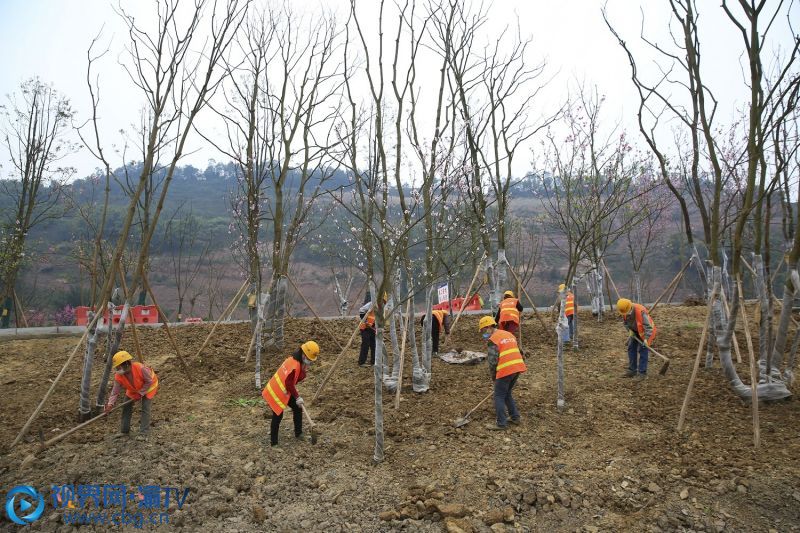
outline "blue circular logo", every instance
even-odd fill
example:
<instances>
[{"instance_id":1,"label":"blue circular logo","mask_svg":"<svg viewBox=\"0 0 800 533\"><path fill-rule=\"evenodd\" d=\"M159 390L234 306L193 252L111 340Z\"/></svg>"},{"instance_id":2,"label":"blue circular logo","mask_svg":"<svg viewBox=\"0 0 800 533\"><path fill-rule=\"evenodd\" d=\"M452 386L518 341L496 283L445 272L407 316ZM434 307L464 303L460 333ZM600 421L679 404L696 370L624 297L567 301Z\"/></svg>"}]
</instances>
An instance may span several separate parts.
<instances>
[{"instance_id":1,"label":"blue circular logo","mask_svg":"<svg viewBox=\"0 0 800 533\"><path fill-rule=\"evenodd\" d=\"M42 514L45 506L43 497L37 490L30 486L26 485L19 485L10 490L7 495L5 508L8 518L17 524L22 525L26 525L31 523L38 519ZM18 501L18 507L20 512L24 513L33 508L33 510L23 516L18 516L15 507L15 500Z\"/></svg>"}]
</instances>

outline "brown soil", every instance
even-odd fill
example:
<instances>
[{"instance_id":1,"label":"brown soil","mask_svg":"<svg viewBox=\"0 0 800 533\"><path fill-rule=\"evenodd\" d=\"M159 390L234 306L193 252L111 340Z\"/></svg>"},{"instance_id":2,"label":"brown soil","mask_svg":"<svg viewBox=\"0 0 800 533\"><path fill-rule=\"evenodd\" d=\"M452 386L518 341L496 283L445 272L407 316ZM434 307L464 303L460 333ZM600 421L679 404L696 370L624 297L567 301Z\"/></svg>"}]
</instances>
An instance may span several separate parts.
<instances>
[{"instance_id":1,"label":"brown soil","mask_svg":"<svg viewBox=\"0 0 800 533\"><path fill-rule=\"evenodd\" d=\"M529 317L523 325L523 342L529 365L515 392L524 423L503 433L486 430L494 415L487 402L462 429L453 428L453 422L491 390L485 366L450 366L434 360L432 388L427 394L412 393L408 369L400 410L395 411L387 393L384 401L386 452L384 463L373 464L373 371L356 366L356 346L347 352L318 403L310 408L322 433L318 445L293 440L290 415L283 420L280 449L269 448L266 409L236 400L260 398L253 384L253 364L241 360L249 341L247 324L221 326L201 357L193 357L211 326L199 325L174 330L198 382L190 384L181 370L162 329L140 331L146 361L158 371L163 385L153 404L154 422L150 441L114 440L119 412L40 453L36 461L21 469L22 459L35 450L40 429L46 439L75 425L81 364L77 356L24 443L9 451L9 445L61 367L78 338L16 341L0 343L0 484L5 490L23 482L39 488L48 499L46 514L30 527L34 530L71 530L49 504L49 484L78 483L156 484L190 488L186 506L170 511L170 528L191 531L375 531L379 530L456 531L512 530L553 531L800 531L800 405L795 401L760 405L762 450L753 450L751 411L730 392L718 365L699 374L683 434L675 429L699 339L705 308L661 308L654 315L660 330L658 349L674 359L666 376L659 376L660 360L651 356L651 373L644 382L624 379L625 333L613 317L599 324L587 314L580 323L581 350L566 352L566 409L556 410L554 334ZM323 353L300 390L308 402L339 351L316 322L300 319L287 321L287 345L294 346L311 337L319 340ZM449 346L481 351L475 315L462 317ZM329 321L342 345L349 339L356 320ZM265 382L285 355L270 354L263 372ZM739 364L740 376L748 382L747 364ZM134 350L129 333L124 348ZM99 379L101 354L93 378ZM136 434L138 407L132 421Z\"/></svg>"}]
</instances>

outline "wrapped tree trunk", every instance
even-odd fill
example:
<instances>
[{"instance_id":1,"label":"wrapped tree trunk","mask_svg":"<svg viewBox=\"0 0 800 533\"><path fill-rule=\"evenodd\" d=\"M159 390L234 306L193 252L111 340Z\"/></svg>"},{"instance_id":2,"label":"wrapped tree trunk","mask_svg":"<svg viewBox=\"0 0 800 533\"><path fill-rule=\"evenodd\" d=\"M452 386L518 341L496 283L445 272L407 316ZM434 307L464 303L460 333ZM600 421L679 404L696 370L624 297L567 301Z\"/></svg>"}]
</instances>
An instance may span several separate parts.
<instances>
[{"instance_id":1,"label":"wrapped tree trunk","mask_svg":"<svg viewBox=\"0 0 800 533\"><path fill-rule=\"evenodd\" d=\"M497 252L496 271L496 286L498 295L508 287L508 261L506 256L505 249L500 248ZM498 299L498 306L500 299Z\"/></svg>"},{"instance_id":2,"label":"wrapped tree trunk","mask_svg":"<svg viewBox=\"0 0 800 533\"><path fill-rule=\"evenodd\" d=\"M567 319L565 314L566 302L566 290L559 292L560 300L560 305L559 318L556 326L557 340L557 407L562 410L565 406L564 383L564 370L563 347L564 340L569 334L569 329Z\"/></svg>"},{"instance_id":3,"label":"wrapped tree trunk","mask_svg":"<svg viewBox=\"0 0 800 533\"><path fill-rule=\"evenodd\" d=\"M286 313L286 302L287 282L285 278L281 276L273 282L270 293L270 297L265 320L263 326L269 339L268 345L272 345L279 349L283 349L284 345L284 321Z\"/></svg>"},{"instance_id":4,"label":"wrapped tree trunk","mask_svg":"<svg viewBox=\"0 0 800 533\"><path fill-rule=\"evenodd\" d=\"M96 408L103 408L106 400L107 387L103 385L108 383L112 367L114 351L112 353L113 337L113 331L111 321L107 322L102 329L106 332L106 351L105 362L102 376L96 398ZM106 307L110 318L112 315L113 303L112 305L109 301Z\"/></svg>"},{"instance_id":5,"label":"wrapped tree trunk","mask_svg":"<svg viewBox=\"0 0 800 533\"><path fill-rule=\"evenodd\" d=\"M375 429L375 443L373 459L376 463L382 462L384 458L384 441L383 414L382 395L383 391L382 378L382 370L384 363L384 349L383 342L376 342L375 353L375 363L373 367L374 375L374 403L375 415L374 419ZM382 315L382 308L378 309L380 299L373 297L375 313L376 338L383 339L383 327L384 319ZM370 283L370 290L373 295L377 294L374 281Z\"/></svg>"},{"instance_id":6,"label":"wrapped tree trunk","mask_svg":"<svg viewBox=\"0 0 800 533\"><path fill-rule=\"evenodd\" d=\"M797 349L798 335L800 329L796 332L785 373L785 377L781 372L781 368L783 364L783 357L788 339L788 331L791 320L792 307L794 298L797 294L797 283L800 282L800 277L796 269L791 269L789 278L784 286L784 293L782 301L781 313L775 338L771 361L771 366L777 379L784 379L791 384L793 380L793 369L794 357Z\"/></svg>"},{"instance_id":7,"label":"wrapped tree trunk","mask_svg":"<svg viewBox=\"0 0 800 533\"><path fill-rule=\"evenodd\" d=\"M578 351L579 347L578 332L579 331L578 326L579 321L578 318L578 311L579 307L577 291L577 284L573 280L572 284L573 302L574 311L573 318L573 325L572 346L574 351Z\"/></svg>"},{"instance_id":8,"label":"wrapped tree trunk","mask_svg":"<svg viewBox=\"0 0 800 533\"><path fill-rule=\"evenodd\" d=\"M96 323L93 319L93 313L89 313L88 320L92 326L87 341L82 377L79 407L79 421L83 422L87 420L91 417L90 395L91 375L98 335Z\"/></svg>"},{"instance_id":9,"label":"wrapped tree trunk","mask_svg":"<svg viewBox=\"0 0 800 533\"><path fill-rule=\"evenodd\" d=\"M255 337L255 368L254 375L255 385L258 391L262 390L261 371L261 362L262 348L263 332L264 316L269 300L269 294L259 294L259 299L257 307L257 315Z\"/></svg>"},{"instance_id":10,"label":"wrapped tree trunk","mask_svg":"<svg viewBox=\"0 0 800 533\"><path fill-rule=\"evenodd\" d=\"M634 272L634 289L635 293L636 303L642 303L641 288L641 280L640 273L638 270Z\"/></svg>"},{"instance_id":11,"label":"wrapped tree trunk","mask_svg":"<svg viewBox=\"0 0 800 533\"><path fill-rule=\"evenodd\" d=\"M486 276L486 280L489 286L489 301L492 309L496 309L499 305L501 298L501 293L497 285L496 273L494 266L488 251L484 259L484 269Z\"/></svg>"},{"instance_id":12,"label":"wrapped tree trunk","mask_svg":"<svg viewBox=\"0 0 800 533\"><path fill-rule=\"evenodd\" d=\"M713 334L709 334L707 338L706 353L705 368L710 370L713 366L713 360L715 337ZM712 313L710 318L711 322L709 328L712 333L716 331L716 313ZM709 266L708 279L714 280L714 275L713 268ZM708 287L709 292L706 296L706 300L708 301L710 297L710 292L712 289L713 281L705 286ZM721 285L719 290L722 290Z\"/></svg>"},{"instance_id":13,"label":"wrapped tree trunk","mask_svg":"<svg viewBox=\"0 0 800 533\"><path fill-rule=\"evenodd\" d=\"M425 392L429 390L430 380L431 356L432 343L431 342L431 319L432 321L431 309L432 293L434 289L434 285L430 285L426 292L425 307L426 311L425 322L422 333L421 348L421 360L419 366L414 368L412 374L412 383L414 392Z\"/></svg>"},{"instance_id":14,"label":"wrapped tree trunk","mask_svg":"<svg viewBox=\"0 0 800 533\"><path fill-rule=\"evenodd\" d=\"M741 303L736 290L731 308L731 320L729 324L722 305L721 298L715 299L713 310L714 322L714 331L719 351L720 359L725 375L729 382L734 393L743 401L748 402L752 400L751 386L756 385L758 400L777 400L792 396L782 381L765 382L757 384L745 385L738 376L731 357L731 342L736 320ZM720 267L714 267L711 279L713 285L721 282L722 277Z\"/></svg>"},{"instance_id":15,"label":"wrapped tree trunk","mask_svg":"<svg viewBox=\"0 0 800 533\"><path fill-rule=\"evenodd\" d=\"M760 381L766 380L770 381L774 379L781 380L780 370L774 367L772 359L772 353L770 343L772 336L772 306L765 275L763 261L761 255L756 254L753 258L753 267L756 273L755 282L755 288L760 310L759 331L759 359Z\"/></svg>"}]
</instances>

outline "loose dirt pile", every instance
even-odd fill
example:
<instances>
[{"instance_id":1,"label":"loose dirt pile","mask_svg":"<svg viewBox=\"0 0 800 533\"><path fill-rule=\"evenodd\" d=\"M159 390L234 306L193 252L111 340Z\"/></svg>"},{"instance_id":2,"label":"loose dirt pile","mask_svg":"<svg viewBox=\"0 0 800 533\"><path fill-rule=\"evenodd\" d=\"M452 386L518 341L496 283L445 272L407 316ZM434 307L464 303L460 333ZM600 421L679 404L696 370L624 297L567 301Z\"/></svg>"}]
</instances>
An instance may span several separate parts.
<instances>
[{"instance_id":1,"label":"loose dirt pile","mask_svg":"<svg viewBox=\"0 0 800 533\"><path fill-rule=\"evenodd\" d=\"M486 365L450 365L434 359L431 391L421 395L411 392L408 367L399 411L393 409L393 396L384 396L386 460L373 465L373 369L357 367L357 344L347 353L319 401L309 408L322 433L318 445L294 440L290 415L283 419L280 449L268 447L268 417L253 384L253 364L242 360L249 341L248 324L221 326L200 359L192 357L210 329L209 324L174 329L197 381L187 381L162 330L140 330L145 360L157 370L163 386L154 401L152 435L147 442L111 438L118 429L119 414L65 439L21 470L22 459L35 450L40 429L46 439L75 425L82 363L76 359L24 443L9 451L9 445L59 370L78 338L17 341L0 343L0 482L4 492L18 484L32 484L48 497L50 484L153 484L191 489L183 508L170 508L170 525L161 528L191 531L490 531L800 531L800 406L796 400L761 406L762 450L753 451L750 410L729 391L717 361L713 370L701 370L683 434L674 431L702 327L704 307L662 308L654 313L659 330L658 349L674 359L666 376L657 376L661 361L653 357L648 379L639 382L624 378L626 334L613 316L599 324L587 314L580 322L581 350L566 349L566 409L556 410L555 332L526 317L522 338L529 368L515 390L524 423L505 432L486 431L494 412L487 401L460 430L452 424L491 390ZM339 351L320 325L308 319L287 321L287 346L293 348L311 337L321 342L322 356L299 389L308 402ZM463 316L448 346L484 351L476 329L477 317ZM30 526L32 530L71 531L49 502L43 517ZM356 324L355 319L327 323L344 345ZM262 376L266 383L288 350L267 355ZM748 381L746 361L738 367L743 380ZM128 332L123 348L133 351L132 338ZM138 426L138 405L134 412L133 436ZM101 352L93 378L100 378Z\"/></svg>"}]
</instances>

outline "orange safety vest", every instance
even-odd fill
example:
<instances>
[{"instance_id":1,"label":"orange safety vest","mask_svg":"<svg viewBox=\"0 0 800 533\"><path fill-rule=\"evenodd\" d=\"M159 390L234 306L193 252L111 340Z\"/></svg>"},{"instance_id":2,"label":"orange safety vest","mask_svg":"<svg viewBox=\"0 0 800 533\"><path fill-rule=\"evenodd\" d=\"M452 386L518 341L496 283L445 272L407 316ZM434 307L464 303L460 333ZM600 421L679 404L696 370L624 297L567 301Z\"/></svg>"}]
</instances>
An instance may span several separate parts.
<instances>
[{"instance_id":1,"label":"orange safety vest","mask_svg":"<svg viewBox=\"0 0 800 533\"><path fill-rule=\"evenodd\" d=\"M443 330L444 324L444 317L448 315L447 311L443 310L433 310L431 314L436 318L439 324L440 331L442 328Z\"/></svg>"},{"instance_id":2,"label":"orange safety vest","mask_svg":"<svg viewBox=\"0 0 800 533\"><path fill-rule=\"evenodd\" d=\"M136 362L132 362L131 367L131 374L133 378L133 384L127 379L127 374L121 375L115 373L114 380L125 388L127 397L133 400L138 400L142 397L139 393L144 383L144 377L141 370L146 367L142 363ZM152 375L153 380L150 388L146 391L145 396L148 399L152 399L155 395L159 385L158 378L155 372L148 367Z\"/></svg>"},{"instance_id":3,"label":"orange safety vest","mask_svg":"<svg viewBox=\"0 0 800 533\"><path fill-rule=\"evenodd\" d=\"M565 316L570 316L574 315L574 295L569 291L566 296Z\"/></svg>"},{"instance_id":4,"label":"orange safety vest","mask_svg":"<svg viewBox=\"0 0 800 533\"><path fill-rule=\"evenodd\" d=\"M360 323L359 328L362 331L370 328L374 329L375 320L375 316L374 311L369 311L365 317L365 319Z\"/></svg>"},{"instance_id":5,"label":"orange safety vest","mask_svg":"<svg viewBox=\"0 0 800 533\"><path fill-rule=\"evenodd\" d=\"M499 357L495 375L496 379L517 373L525 372L527 369L517 344L516 338L513 334L503 330L497 329L488 340L497 346L499 353Z\"/></svg>"},{"instance_id":6,"label":"orange safety vest","mask_svg":"<svg viewBox=\"0 0 800 533\"><path fill-rule=\"evenodd\" d=\"M507 298L502 300L499 306L500 313L499 318L499 323L511 322L519 324L519 312L517 308L518 299L514 298Z\"/></svg>"},{"instance_id":7,"label":"orange safety vest","mask_svg":"<svg viewBox=\"0 0 800 533\"><path fill-rule=\"evenodd\" d=\"M262 396L267 404L268 404L276 415L281 415L286 408L290 399L290 394L287 390L285 384L287 377L293 372L301 373L301 363L294 358L289 356L282 364L267 384L262 392Z\"/></svg>"},{"instance_id":8,"label":"orange safety vest","mask_svg":"<svg viewBox=\"0 0 800 533\"><path fill-rule=\"evenodd\" d=\"M640 338L644 340L645 331L643 319L644 321L643 313L647 318L652 328L652 333L649 338L646 339L648 343L652 343L656 336L657 330L655 324L647 313L647 309L643 305L634 303L633 306L635 317L637 330Z\"/></svg>"}]
</instances>

